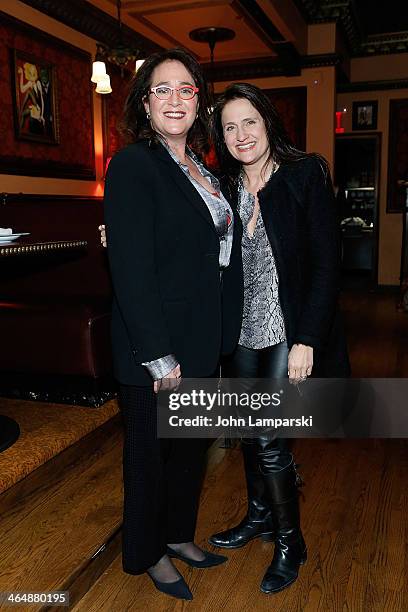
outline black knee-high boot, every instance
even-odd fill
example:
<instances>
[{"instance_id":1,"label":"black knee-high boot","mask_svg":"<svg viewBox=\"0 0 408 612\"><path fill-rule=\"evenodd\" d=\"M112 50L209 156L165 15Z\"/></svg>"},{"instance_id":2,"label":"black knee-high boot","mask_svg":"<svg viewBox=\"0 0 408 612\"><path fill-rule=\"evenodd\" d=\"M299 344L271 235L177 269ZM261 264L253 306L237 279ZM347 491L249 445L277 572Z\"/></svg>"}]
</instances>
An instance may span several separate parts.
<instances>
[{"instance_id":1,"label":"black knee-high boot","mask_svg":"<svg viewBox=\"0 0 408 612\"><path fill-rule=\"evenodd\" d=\"M263 477L259 469L257 453L257 447L253 440L243 440L241 447L243 452L248 500L248 510L246 515L240 523L236 526L223 532L215 534L209 538L209 542L217 547L228 548L238 548L244 546L251 540L258 537L267 540L273 540L273 530L272 515L269 508L269 504L265 498L265 490Z\"/></svg>"},{"instance_id":2,"label":"black knee-high boot","mask_svg":"<svg viewBox=\"0 0 408 612\"><path fill-rule=\"evenodd\" d=\"M297 475L292 457L291 463L279 471L272 471L264 473L268 466L267 456L263 465L265 489L270 502L275 528L275 548L272 561L261 583L261 590L266 593L273 593L278 592L292 584L298 577L299 566L305 562L307 557L306 547L300 527L299 505L297 485Z\"/></svg>"}]
</instances>

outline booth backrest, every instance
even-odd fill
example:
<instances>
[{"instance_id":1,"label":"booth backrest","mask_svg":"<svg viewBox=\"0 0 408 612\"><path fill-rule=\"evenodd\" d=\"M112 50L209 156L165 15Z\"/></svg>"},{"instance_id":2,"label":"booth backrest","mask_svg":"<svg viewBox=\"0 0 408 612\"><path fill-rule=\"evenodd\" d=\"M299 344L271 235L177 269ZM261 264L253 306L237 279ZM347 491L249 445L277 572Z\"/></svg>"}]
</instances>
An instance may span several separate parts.
<instances>
[{"instance_id":1,"label":"booth backrest","mask_svg":"<svg viewBox=\"0 0 408 612\"><path fill-rule=\"evenodd\" d=\"M34 297L39 299L43 296L65 297L85 296L110 299L111 289L106 253L100 244L98 227L103 221L103 209L102 198L92 197L25 195L10 195L0 194L0 227L12 227L14 232L30 232L35 241L60 240L88 240L88 248L82 252L65 255L58 253L54 256L38 257L34 256L22 256L11 258L1 264L0 271L1 277L0 296L14 299Z\"/></svg>"}]
</instances>

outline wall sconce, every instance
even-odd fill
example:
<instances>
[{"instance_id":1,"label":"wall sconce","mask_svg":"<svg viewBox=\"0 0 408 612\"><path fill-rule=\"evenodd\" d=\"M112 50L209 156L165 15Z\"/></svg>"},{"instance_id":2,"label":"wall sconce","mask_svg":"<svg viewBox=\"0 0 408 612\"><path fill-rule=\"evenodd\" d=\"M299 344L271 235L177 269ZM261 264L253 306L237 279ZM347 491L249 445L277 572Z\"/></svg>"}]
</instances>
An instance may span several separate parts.
<instances>
[{"instance_id":1,"label":"wall sconce","mask_svg":"<svg viewBox=\"0 0 408 612\"><path fill-rule=\"evenodd\" d=\"M146 59L138 59L137 61L136 59L135 72L136 74L141 67L145 60Z\"/></svg>"},{"instance_id":2,"label":"wall sconce","mask_svg":"<svg viewBox=\"0 0 408 612\"><path fill-rule=\"evenodd\" d=\"M97 43L97 48L91 79L92 82L97 84L96 92L102 94L107 94L113 92L110 83L110 78L106 71L106 65L105 60L116 65L120 68L122 79L124 75L124 69L129 62L136 61L136 72L144 60L137 60L142 53L137 49L126 45L124 41L122 21L121 20L121 1L117 0L118 30L118 42L116 46L111 48L102 43Z\"/></svg>"},{"instance_id":3,"label":"wall sconce","mask_svg":"<svg viewBox=\"0 0 408 612\"><path fill-rule=\"evenodd\" d=\"M108 74L106 74L101 77L100 76L95 90L97 93L104 94L108 94L112 92L112 90L110 82L110 78Z\"/></svg>"}]
</instances>

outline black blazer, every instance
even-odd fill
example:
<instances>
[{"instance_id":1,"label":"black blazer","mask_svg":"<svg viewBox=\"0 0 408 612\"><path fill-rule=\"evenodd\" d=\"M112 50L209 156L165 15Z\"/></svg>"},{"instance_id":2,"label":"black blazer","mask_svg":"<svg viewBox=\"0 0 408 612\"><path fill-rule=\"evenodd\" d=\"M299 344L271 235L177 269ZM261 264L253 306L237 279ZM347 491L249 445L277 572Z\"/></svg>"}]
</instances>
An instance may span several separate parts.
<instances>
[{"instance_id":1,"label":"black blazer","mask_svg":"<svg viewBox=\"0 0 408 612\"><path fill-rule=\"evenodd\" d=\"M279 280L279 294L289 348L297 342L314 347L314 376L345 376L349 374L349 364L344 334L338 309L340 248L338 218L330 176L325 170L317 157L310 156L293 163L283 163L259 193L260 208L268 237L274 254ZM235 208L237 203L237 189L232 189L229 194Z\"/></svg>"},{"instance_id":2,"label":"black blazer","mask_svg":"<svg viewBox=\"0 0 408 612\"><path fill-rule=\"evenodd\" d=\"M149 385L153 381L142 364L173 352L180 363L183 377L203 377L214 373L221 351L231 352L236 344L240 329L240 311L242 299L242 281L240 243L240 221L236 219L230 268L224 272L223 281L228 288L228 297L222 302L219 268L219 240L208 208L192 184L161 144L151 144L146 140L128 146L116 154L109 164L105 186L105 218L108 240L108 253L114 292L112 315L112 342L116 377L122 384L137 385Z\"/></svg>"}]
</instances>

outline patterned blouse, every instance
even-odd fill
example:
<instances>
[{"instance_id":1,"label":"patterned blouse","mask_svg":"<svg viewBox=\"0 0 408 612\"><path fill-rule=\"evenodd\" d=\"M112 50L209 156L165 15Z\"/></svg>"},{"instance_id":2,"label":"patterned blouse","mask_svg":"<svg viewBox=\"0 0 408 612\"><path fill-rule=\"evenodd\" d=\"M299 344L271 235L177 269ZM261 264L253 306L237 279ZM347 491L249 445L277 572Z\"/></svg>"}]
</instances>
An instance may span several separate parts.
<instances>
[{"instance_id":1,"label":"patterned blouse","mask_svg":"<svg viewBox=\"0 0 408 612\"><path fill-rule=\"evenodd\" d=\"M254 195L246 191L241 181L239 186L238 199L238 210L243 226L242 250L244 283L244 296L243 319L239 344L249 349L261 349L278 344L286 339L283 314L280 306L278 290L278 278L274 256L267 236L261 212L258 216L253 236L249 235L247 227L249 222L253 215L255 200Z\"/></svg>"},{"instance_id":2,"label":"patterned blouse","mask_svg":"<svg viewBox=\"0 0 408 612\"><path fill-rule=\"evenodd\" d=\"M215 192L211 193L200 184L190 173L187 165L181 163L163 138L158 138L172 158L180 167L201 196L211 215L219 238L220 244L219 263L220 269L224 269L229 265L233 239L233 213L229 203L225 198L220 189L220 185L219 181L204 165L189 147L186 148L186 153L195 164L199 172L212 186Z\"/></svg>"},{"instance_id":3,"label":"patterned blouse","mask_svg":"<svg viewBox=\"0 0 408 612\"><path fill-rule=\"evenodd\" d=\"M208 180L215 192L211 193L200 184L190 173L187 165L181 163L163 137L158 136L159 140L166 149L172 158L179 166L203 199L203 205L206 205L211 215L218 235L220 248L219 257L219 263L220 271L229 265L233 239L234 222L232 209L220 190L220 184L217 178L210 173L193 152L187 147L186 151L188 156L192 159L201 175ZM147 369L154 381L162 378L178 365L178 361L175 355L169 354L149 362L142 363Z\"/></svg>"}]
</instances>

